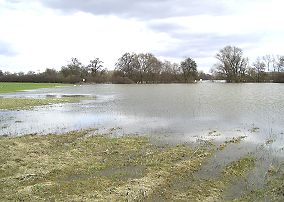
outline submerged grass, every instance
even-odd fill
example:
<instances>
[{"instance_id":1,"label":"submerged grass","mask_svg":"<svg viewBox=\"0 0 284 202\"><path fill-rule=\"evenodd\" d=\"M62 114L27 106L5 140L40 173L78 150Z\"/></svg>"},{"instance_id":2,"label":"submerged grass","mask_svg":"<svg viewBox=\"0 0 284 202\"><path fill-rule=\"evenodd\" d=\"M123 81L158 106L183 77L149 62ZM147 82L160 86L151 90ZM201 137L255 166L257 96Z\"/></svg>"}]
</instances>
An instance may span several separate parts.
<instances>
[{"instance_id":1,"label":"submerged grass","mask_svg":"<svg viewBox=\"0 0 284 202\"><path fill-rule=\"evenodd\" d=\"M29 109L36 106L48 105L52 104L65 103L79 102L81 98L77 97L65 97L63 98L44 98L40 99L30 98L0 98L0 110L2 109L8 110L27 109Z\"/></svg>"},{"instance_id":2,"label":"submerged grass","mask_svg":"<svg viewBox=\"0 0 284 202\"><path fill-rule=\"evenodd\" d=\"M33 201L44 200L60 200L64 201L69 200L77 201L96 200L102 200L106 201L113 200L139 200L150 198L158 190L166 186L175 178L188 176L200 168L203 162L212 152L204 148L194 149L186 145L170 146L163 145L158 146L150 143L148 139L144 137L132 137L113 138L99 135L93 136L90 131L81 131L79 132L73 132L62 135L48 135L44 136L32 135L17 137L4 137L0 138L0 150L1 154L0 159L1 164L0 169L0 201L15 200Z\"/></svg>"},{"instance_id":3,"label":"submerged grass","mask_svg":"<svg viewBox=\"0 0 284 202\"><path fill-rule=\"evenodd\" d=\"M244 176L247 172L255 167L255 164L256 158L252 156L246 156L242 158L227 165L223 172L226 176L234 177L235 176L240 176L244 177Z\"/></svg>"},{"instance_id":4,"label":"submerged grass","mask_svg":"<svg viewBox=\"0 0 284 202\"><path fill-rule=\"evenodd\" d=\"M29 135L18 137L0 137L0 201L118 201L223 201L223 191L236 179L245 176L254 166L255 158L251 156L245 156L227 166L218 178L204 179L196 178L194 175L218 149L213 146L204 145L194 146L185 145L154 145L148 138L139 136L127 136L116 138L96 134L95 130L74 131L61 135L52 134L43 136L39 135ZM279 193L283 190L283 183L276 178L273 182L275 186L272 192Z\"/></svg>"},{"instance_id":5,"label":"submerged grass","mask_svg":"<svg viewBox=\"0 0 284 202\"><path fill-rule=\"evenodd\" d=\"M91 131L82 131L78 132L72 132L62 135L48 135L44 136L30 135L19 137L0 137L0 150L1 154L0 159L0 201L15 200L33 201L46 200L60 200L65 201L71 198L73 201L100 200L141 200L151 197L155 191L167 186L169 182L176 178L189 176L201 166L203 161L212 153L203 147L197 150L184 145L172 146L158 146L151 144L147 138L143 137L132 137L113 138L97 135L96 136L90 135Z\"/></svg>"},{"instance_id":6,"label":"submerged grass","mask_svg":"<svg viewBox=\"0 0 284 202\"><path fill-rule=\"evenodd\" d=\"M218 148L219 150L223 150L224 149L230 144L238 144L240 143L242 139L246 138L248 136L241 136L237 137L234 137L231 139L224 141L224 143L220 144Z\"/></svg>"},{"instance_id":7,"label":"submerged grass","mask_svg":"<svg viewBox=\"0 0 284 202\"><path fill-rule=\"evenodd\" d=\"M276 170L274 167L272 172L270 167L267 174L265 177L265 184L262 188L250 191L249 193L245 194L244 194L239 198L235 199L234 201L244 202L251 201L278 201L276 202L284 201L284 165L283 163L279 165L278 165Z\"/></svg>"},{"instance_id":8,"label":"submerged grass","mask_svg":"<svg viewBox=\"0 0 284 202\"><path fill-rule=\"evenodd\" d=\"M0 93L7 93L20 91L27 90L37 89L42 88L46 88L59 87L68 86L64 84L48 83L30 83L12 82L0 82Z\"/></svg>"}]
</instances>

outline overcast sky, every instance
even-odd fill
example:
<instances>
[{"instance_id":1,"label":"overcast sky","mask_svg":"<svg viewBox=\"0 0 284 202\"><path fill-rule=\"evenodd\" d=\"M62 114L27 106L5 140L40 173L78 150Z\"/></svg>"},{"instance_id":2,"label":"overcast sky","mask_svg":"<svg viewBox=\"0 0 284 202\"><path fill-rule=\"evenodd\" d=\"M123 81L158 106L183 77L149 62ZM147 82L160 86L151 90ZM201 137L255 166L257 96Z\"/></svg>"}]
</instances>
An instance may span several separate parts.
<instances>
[{"instance_id":1,"label":"overcast sky","mask_svg":"<svg viewBox=\"0 0 284 202\"><path fill-rule=\"evenodd\" d=\"M37 0L0 0L0 69L11 72L20 71L43 71L46 67L59 69L69 61L71 57L76 57L84 63L95 57L99 57L108 69L113 69L116 61L124 52L151 52L162 60L166 59L177 63L187 57L192 57L198 63L198 69L208 72L216 61L214 57L217 52L226 45L234 45L243 49L245 56L249 57L252 63L257 56L269 54L284 55L284 28L283 24L284 14L284 1L280 0L138 0Z\"/></svg>"}]
</instances>

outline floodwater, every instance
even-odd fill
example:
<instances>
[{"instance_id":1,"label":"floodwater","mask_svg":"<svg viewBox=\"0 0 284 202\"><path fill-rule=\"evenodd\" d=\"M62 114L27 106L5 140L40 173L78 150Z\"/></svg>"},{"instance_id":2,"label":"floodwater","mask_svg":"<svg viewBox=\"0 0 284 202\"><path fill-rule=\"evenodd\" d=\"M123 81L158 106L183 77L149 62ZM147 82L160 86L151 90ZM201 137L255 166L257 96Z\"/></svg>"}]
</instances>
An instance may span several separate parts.
<instances>
[{"instance_id":1,"label":"floodwater","mask_svg":"<svg viewBox=\"0 0 284 202\"><path fill-rule=\"evenodd\" d=\"M233 137L246 136L241 144L233 145L221 152L217 152L212 161L197 174L203 177L210 177L218 174L223 166L249 153L256 154L260 161L250 176L253 186L263 185L263 180L268 167L274 163L283 161L284 155L284 84L237 84L215 83L199 83L197 84L170 84L148 85L88 85L46 89L41 89L30 91L0 95L2 97L27 97L34 98L76 96L85 96L85 99L78 103L56 104L48 106L36 107L30 110L4 110L0 111L0 135L19 135L37 133L43 134L54 133L62 133L73 130L91 128L97 128L100 133L111 133L115 135L132 134L148 135L151 137L171 143L183 143L208 140L213 140L218 143ZM236 192L245 185L237 184L228 195L236 196Z\"/></svg>"},{"instance_id":2,"label":"floodwater","mask_svg":"<svg viewBox=\"0 0 284 202\"><path fill-rule=\"evenodd\" d=\"M36 107L31 110L12 111L6 110L0 111L0 135L18 135L36 133L59 133L77 129L92 128L97 128L101 130L121 131L121 133L159 135L181 141L187 141L202 136L206 136L211 131L217 131L228 136L235 136L240 133L244 135L252 133L259 134L247 141L260 142L270 139L278 139L279 146L283 146L284 118L284 84L232 84L200 83L198 84L172 84L150 85L92 85L76 86L60 88L42 89L24 92L8 94L2 94L2 97L42 97L87 96L81 103L56 104L42 107ZM95 100L87 98L96 96Z\"/></svg>"}]
</instances>

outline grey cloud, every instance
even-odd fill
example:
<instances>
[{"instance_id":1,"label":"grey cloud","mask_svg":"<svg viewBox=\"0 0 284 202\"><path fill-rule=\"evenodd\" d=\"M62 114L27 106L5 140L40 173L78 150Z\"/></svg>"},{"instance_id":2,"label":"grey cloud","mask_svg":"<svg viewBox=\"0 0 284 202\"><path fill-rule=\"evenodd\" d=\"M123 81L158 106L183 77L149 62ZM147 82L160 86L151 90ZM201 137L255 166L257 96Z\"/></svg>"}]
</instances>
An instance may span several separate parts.
<instances>
[{"instance_id":1,"label":"grey cloud","mask_svg":"<svg viewBox=\"0 0 284 202\"><path fill-rule=\"evenodd\" d=\"M0 41L0 55L7 56L12 56L16 55L16 53L10 45L11 44L5 43L7 42Z\"/></svg>"},{"instance_id":2,"label":"grey cloud","mask_svg":"<svg viewBox=\"0 0 284 202\"><path fill-rule=\"evenodd\" d=\"M148 27L152 30L159 32L167 33L171 35L174 35L178 33L178 32L183 30L185 28L181 26L173 23L167 22L153 23L149 22L151 23L148 23Z\"/></svg>"},{"instance_id":3,"label":"grey cloud","mask_svg":"<svg viewBox=\"0 0 284 202\"><path fill-rule=\"evenodd\" d=\"M261 39L261 35L253 33L254 34L232 35L227 35L225 36L214 34L207 33L209 34L201 33L203 34L179 34L175 35L176 38L181 39L182 42L172 45L172 48L164 51L161 51L154 53L160 56L167 57L173 57L180 58L184 57L203 58L212 57L222 48L227 45L231 45L240 46L243 44L251 44L251 46L255 46L252 44L257 44Z\"/></svg>"},{"instance_id":4,"label":"grey cloud","mask_svg":"<svg viewBox=\"0 0 284 202\"><path fill-rule=\"evenodd\" d=\"M41 3L45 6L56 9L58 9L64 12L80 11L87 12L97 15L114 15L122 17L126 17L142 19L156 19L169 17L186 16L199 15L203 14L214 15L220 15L231 12L233 11L229 8L227 4L224 4L224 1L218 1L206 0L200 1L178 0L142 0L138 1L128 0L86 0L82 1L74 0L63 0L59 1L55 0L41 0Z\"/></svg>"},{"instance_id":5,"label":"grey cloud","mask_svg":"<svg viewBox=\"0 0 284 202\"><path fill-rule=\"evenodd\" d=\"M171 38L176 39L180 42L170 45L173 47L163 51L155 52L158 56L180 58L189 56L195 58L203 58L212 57L222 48L227 45L232 45L239 46L243 44L253 47L260 42L263 37L263 33L238 34L226 35L219 34L215 33L190 33L187 28L179 24L172 23L164 21L160 22L154 22L147 23L149 28L156 32L164 33L168 34Z\"/></svg>"}]
</instances>

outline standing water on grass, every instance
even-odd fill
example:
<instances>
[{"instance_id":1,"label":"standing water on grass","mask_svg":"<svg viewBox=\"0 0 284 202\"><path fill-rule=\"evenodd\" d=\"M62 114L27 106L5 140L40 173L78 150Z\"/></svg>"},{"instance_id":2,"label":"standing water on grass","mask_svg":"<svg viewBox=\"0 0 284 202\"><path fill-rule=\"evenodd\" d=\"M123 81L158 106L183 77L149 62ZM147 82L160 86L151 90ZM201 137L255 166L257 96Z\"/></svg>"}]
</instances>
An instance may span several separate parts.
<instances>
[{"instance_id":1,"label":"standing water on grass","mask_svg":"<svg viewBox=\"0 0 284 202\"><path fill-rule=\"evenodd\" d=\"M0 110L0 135L18 135L36 133L55 133L87 128L108 129L113 128L118 129L124 133L136 133L140 134L161 135L177 141L184 141L208 134L213 131L219 131L220 133L233 136L240 132L245 134L254 132L258 134L249 141L256 142L269 138L276 138L283 144L284 118L284 85L280 84L225 84L202 83L198 84L178 84L146 85L86 85L60 88L42 89L25 92L6 94L2 94L2 97L24 97L31 98L75 96L87 96L79 103L57 104L35 108L28 110ZM95 95L96 99L87 99Z\"/></svg>"},{"instance_id":2,"label":"standing water on grass","mask_svg":"<svg viewBox=\"0 0 284 202\"><path fill-rule=\"evenodd\" d=\"M98 132L117 135L128 134L134 134L147 135L158 141L166 141L166 143L182 143L204 141L212 141L216 143L230 145L219 151L196 175L200 178L210 178L221 175L221 171L230 163L238 160L251 154L262 160L256 162L256 166L250 175L248 181L236 181L226 195L228 200L237 197L243 187L260 187L264 184L263 180L272 165L278 165L283 160L284 154L284 84L233 84L199 83L197 84L171 84L149 85L88 85L46 89L41 89L24 92L5 94L0 95L3 98L43 98L66 97L84 97L79 103L52 104L47 106L41 106L25 110L0 110L0 135L10 136L37 133L41 134L60 133L81 129L96 128ZM241 144L230 144L238 143L241 139Z\"/></svg>"}]
</instances>

